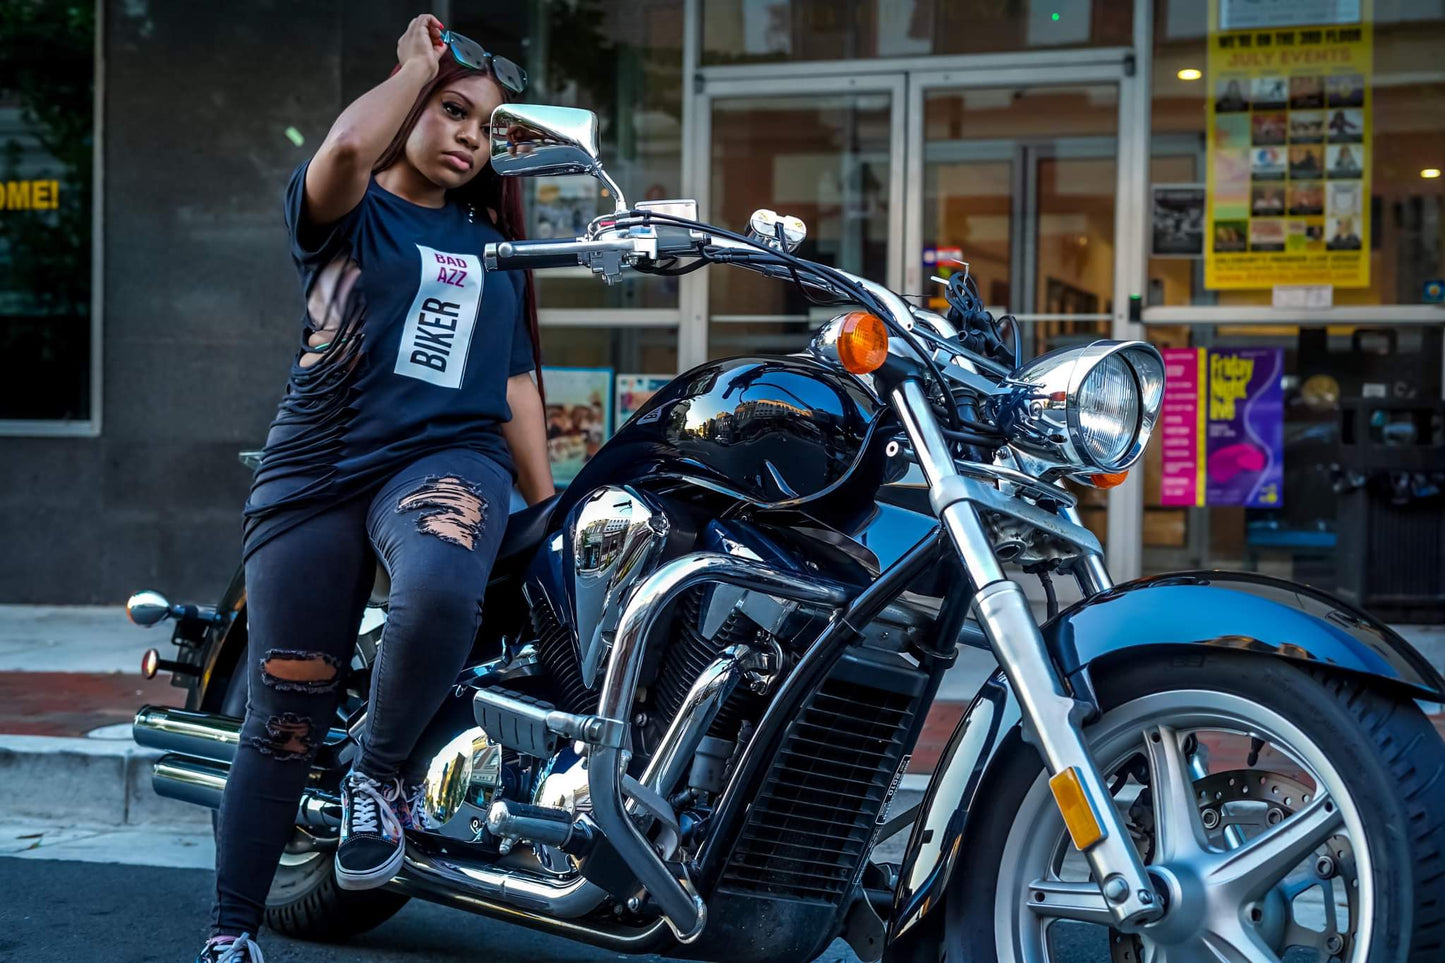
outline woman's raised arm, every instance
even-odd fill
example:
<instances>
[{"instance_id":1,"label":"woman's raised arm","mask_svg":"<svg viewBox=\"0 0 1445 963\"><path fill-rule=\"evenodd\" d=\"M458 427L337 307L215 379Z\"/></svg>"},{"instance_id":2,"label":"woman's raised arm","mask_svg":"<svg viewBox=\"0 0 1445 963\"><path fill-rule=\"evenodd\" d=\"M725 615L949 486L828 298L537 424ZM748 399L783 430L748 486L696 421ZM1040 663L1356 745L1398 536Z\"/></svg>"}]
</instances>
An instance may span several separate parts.
<instances>
[{"instance_id":1,"label":"woman's raised arm","mask_svg":"<svg viewBox=\"0 0 1445 963\"><path fill-rule=\"evenodd\" d=\"M438 18L425 13L413 19L398 42L397 51L400 69L384 82L358 98L337 118L307 169L305 184L305 217L309 228L323 227L337 221L356 207L366 192L372 168L396 134L422 88L436 76L439 56L447 49L440 39L443 28Z\"/></svg>"}]
</instances>

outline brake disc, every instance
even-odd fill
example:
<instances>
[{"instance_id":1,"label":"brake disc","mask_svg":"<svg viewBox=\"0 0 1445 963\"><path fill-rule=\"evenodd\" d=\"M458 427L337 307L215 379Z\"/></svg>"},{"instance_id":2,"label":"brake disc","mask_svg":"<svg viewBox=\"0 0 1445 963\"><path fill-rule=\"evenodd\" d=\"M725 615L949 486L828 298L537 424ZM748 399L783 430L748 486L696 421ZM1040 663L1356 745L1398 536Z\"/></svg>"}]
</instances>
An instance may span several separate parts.
<instances>
[{"instance_id":1,"label":"brake disc","mask_svg":"<svg viewBox=\"0 0 1445 963\"><path fill-rule=\"evenodd\" d=\"M1357 868L1347 837L1337 834L1260 901L1261 917L1257 924L1266 942L1280 952L1294 946L1317 950L1316 960L1339 963L1350 955L1359 920ZM1289 818L1312 799L1313 790L1297 780L1268 770L1247 769L1213 773L1193 783L1201 819L1212 846L1230 850ZM1130 828L1146 859L1151 857L1153 838L1152 808L1146 791L1130 810ZM1139 963L1143 958L1141 937L1111 930L1110 944L1113 963ZM1342 930L1339 924L1337 896L1342 887L1348 906L1348 923ZM1309 892L1318 889L1319 899Z\"/></svg>"}]
</instances>

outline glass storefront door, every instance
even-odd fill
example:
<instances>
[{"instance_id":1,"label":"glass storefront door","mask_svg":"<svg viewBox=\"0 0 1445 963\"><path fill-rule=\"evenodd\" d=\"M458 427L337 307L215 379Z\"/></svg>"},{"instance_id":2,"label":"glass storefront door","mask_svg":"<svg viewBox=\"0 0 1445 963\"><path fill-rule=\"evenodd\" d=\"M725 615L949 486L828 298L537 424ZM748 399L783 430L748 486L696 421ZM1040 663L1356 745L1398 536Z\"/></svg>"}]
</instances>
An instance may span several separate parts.
<instances>
[{"instance_id":1,"label":"glass storefront door","mask_svg":"<svg viewBox=\"0 0 1445 963\"><path fill-rule=\"evenodd\" d=\"M801 217L809 230L799 255L897 286L895 266L901 253L902 75L885 75L864 80L832 78L782 84L745 82L713 85L703 103L707 121L706 176L697 180L705 195L703 208L712 222L744 233L753 211L762 207ZM818 325L837 310L815 306L794 286L725 267L700 273L707 319L705 357L718 358L755 352L785 353L801 349Z\"/></svg>"},{"instance_id":2,"label":"glass storefront door","mask_svg":"<svg viewBox=\"0 0 1445 963\"><path fill-rule=\"evenodd\" d=\"M1017 317L1024 358L1111 336L1116 295L1115 197L1118 183L1119 83L990 86L952 85L947 78L920 78L912 102L921 115L916 125L918 206L909 243L907 275L935 311L947 312L941 286L930 279L968 268L994 315L1009 313ZM1080 512L1085 522L1107 546L1108 496L1102 489L1080 488Z\"/></svg>"},{"instance_id":3,"label":"glass storefront door","mask_svg":"<svg viewBox=\"0 0 1445 963\"><path fill-rule=\"evenodd\" d=\"M752 211L760 206L803 217L810 232L801 254L880 281L942 312L941 286L929 280L967 262L991 310L1018 317L1025 357L1102 338L1128 335L1125 253L1117 240L1121 215L1116 198L1128 195L1120 160L1130 114L1120 106L1130 88L1123 58L1057 63L1020 55L1018 64L986 68L865 73L820 63L815 77L795 71L769 78L707 79L693 106L698 125L692 180L705 218L742 231ZM709 358L800 350L816 327L838 309L814 306L793 287L731 270L711 270L684 278L683 326L696 325L678 353L683 368ZM1137 566L1138 495L1121 504L1120 495L1092 489L1081 492L1083 519L1108 546L1110 511L1134 518L1127 536L1115 538L1133 559L1120 566L1125 576Z\"/></svg>"}]
</instances>

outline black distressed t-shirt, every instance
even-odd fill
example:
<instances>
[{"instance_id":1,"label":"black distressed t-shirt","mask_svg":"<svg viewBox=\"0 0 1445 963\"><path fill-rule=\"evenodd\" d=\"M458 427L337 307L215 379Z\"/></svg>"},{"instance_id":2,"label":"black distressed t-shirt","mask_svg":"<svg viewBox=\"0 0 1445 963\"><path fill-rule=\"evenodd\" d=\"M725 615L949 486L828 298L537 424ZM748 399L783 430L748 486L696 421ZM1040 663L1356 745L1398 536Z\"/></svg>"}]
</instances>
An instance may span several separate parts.
<instances>
[{"instance_id":1,"label":"black distressed t-shirt","mask_svg":"<svg viewBox=\"0 0 1445 963\"><path fill-rule=\"evenodd\" d=\"M417 205L389 192L372 179L360 204L336 223L319 229L302 222L305 163L293 173L286 194L285 219L306 305L300 343L245 509L246 554L283 529L344 498L359 494L421 456L446 448L470 448L493 458L515 476L515 468L499 427L512 417L506 401L506 379L533 369L532 347L523 308L521 273L485 273L480 262L484 245L504 239L483 213L452 202L439 209ZM312 332L330 336L325 349L306 347Z\"/></svg>"}]
</instances>

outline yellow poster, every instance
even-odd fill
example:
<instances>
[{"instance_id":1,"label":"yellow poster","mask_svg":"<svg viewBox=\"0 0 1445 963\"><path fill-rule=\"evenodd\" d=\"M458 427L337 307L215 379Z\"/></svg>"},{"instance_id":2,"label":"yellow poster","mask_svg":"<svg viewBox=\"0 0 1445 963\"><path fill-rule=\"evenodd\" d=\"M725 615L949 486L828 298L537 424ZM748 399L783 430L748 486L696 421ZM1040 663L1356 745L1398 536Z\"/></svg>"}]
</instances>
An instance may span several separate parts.
<instances>
[{"instance_id":1,"label":"yellow poster","mask_svg":"<svg viewBox=\"0 0 1445 963\"><path fill-rule=\"evenodd\" d=\"M1372 35L1368 0L1355 23L1220 30L1219 2L1210 3L1207 203L1206 220L1205 287L1211 289L1269 288L1275 285L1368 286L1370 262L1371 99Z\"/></svg>"}]
</instances>

